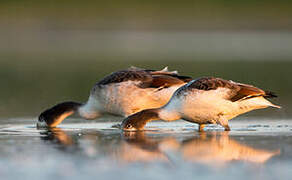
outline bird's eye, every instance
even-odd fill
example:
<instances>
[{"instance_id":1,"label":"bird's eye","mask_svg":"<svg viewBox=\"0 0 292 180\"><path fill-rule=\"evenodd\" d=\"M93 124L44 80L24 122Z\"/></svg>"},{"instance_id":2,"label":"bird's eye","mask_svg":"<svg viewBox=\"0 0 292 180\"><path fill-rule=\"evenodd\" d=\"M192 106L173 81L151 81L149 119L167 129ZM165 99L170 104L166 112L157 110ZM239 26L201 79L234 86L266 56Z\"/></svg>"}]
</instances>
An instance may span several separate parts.
<instances>
[{"instance_id":1,"label":"bird's eye","mask_svg":"<svg viewBox=\"0 0 292 180\"><path fill-rule=\"evenodd\" d=\"M125 127L129 129L130 128L132 128L132 126L133 125L129 124Z\"/></svg>"}]
</instances>

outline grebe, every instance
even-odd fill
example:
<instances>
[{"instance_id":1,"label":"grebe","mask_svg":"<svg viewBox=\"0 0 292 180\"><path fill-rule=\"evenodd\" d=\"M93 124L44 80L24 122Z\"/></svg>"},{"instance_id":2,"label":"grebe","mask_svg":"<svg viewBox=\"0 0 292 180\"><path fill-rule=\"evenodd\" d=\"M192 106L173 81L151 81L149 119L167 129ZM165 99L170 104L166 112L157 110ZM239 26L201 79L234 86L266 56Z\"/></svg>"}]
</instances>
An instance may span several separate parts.
<instances>
[{"instance_id":1,"label":"grebe","mask_svg":"<svg viewBox=\"0 0 292 180\"><path fill-rule=\"evenodd\" d=\"M167 67L159 71L155 70L149 70L132 67L128 69L115 72L107 76L95 84L90 93L88 101L84 104L76 102L64 102L56 105L51 108L46 110L39 115L37 126L40 127L46 126L55 127L63 121L67 117L77 112L82 117L86 119L94 119L106 113L126 117L136 112L138 112L144 109L155 108L161 107L167 103L176 89L177 89L191 80L191 77L183 76L178 75L177 71L168 71Z\"/></svg>"},{"instance_id":2,"label":"grebe","mask_svg":"<svg viewBox=\"0 0 292 180\"><path fill-rule=\"evenodd\" d=\"M265 108L270 106L273 107L280 108L280 106L275 105L264 98L278 97L273 93L268 91L264 91L256 87L246 84L237 83L230 80L226 80L219 78L205 77L194 80L193 80L176 90L169 102L165 105L159 108L155 108L144 110L129 116L122 123L122 129L127 130L142 130L146 123L153 120L161 120L172 121L180 119L199 124L199 129L201 132L206 124L218 124L224 127L226 131L230 130L228 123L229 120L241 114L257 109Z\"/></svg>"}]
</instances>

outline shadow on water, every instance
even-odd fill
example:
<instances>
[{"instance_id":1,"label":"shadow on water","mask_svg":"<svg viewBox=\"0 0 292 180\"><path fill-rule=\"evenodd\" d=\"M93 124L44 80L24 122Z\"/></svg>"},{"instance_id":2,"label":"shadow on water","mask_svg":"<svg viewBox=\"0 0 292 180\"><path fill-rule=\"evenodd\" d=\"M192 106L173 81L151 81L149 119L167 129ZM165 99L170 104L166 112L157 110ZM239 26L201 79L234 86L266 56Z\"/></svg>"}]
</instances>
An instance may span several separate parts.
<instances>
[{"instance_id":1,"label":"shadow on water","mask_svg":"<svg viewBox=\"0 0 292 180\"><path fill-rule=\"evenodd\" d=\"M183 162L203 164L213 167L224 167L226 164L234 162L245 162L257 164L262 164L266 162L271 158L281 153L279 149L271 150L270 149L258 148L240 142L234 138L230 137L229 132L204 132L200 133L196 132L195 134L177 137L174 135L169 134L167 135L156 132L133 132L113 133L109 136L105 132L93 130L89 130L76 132L67 132L59 128L52 128L40 133L43 135L41 139L46 142L48 146L52 146L63 152L77 154L81 154L84 156L93 158L101 155L108 157L112 160L124 164L139 162L141 163L160 162L166 163L172 165L176 165L176 163Z\"/></svg>"}]
</instances>

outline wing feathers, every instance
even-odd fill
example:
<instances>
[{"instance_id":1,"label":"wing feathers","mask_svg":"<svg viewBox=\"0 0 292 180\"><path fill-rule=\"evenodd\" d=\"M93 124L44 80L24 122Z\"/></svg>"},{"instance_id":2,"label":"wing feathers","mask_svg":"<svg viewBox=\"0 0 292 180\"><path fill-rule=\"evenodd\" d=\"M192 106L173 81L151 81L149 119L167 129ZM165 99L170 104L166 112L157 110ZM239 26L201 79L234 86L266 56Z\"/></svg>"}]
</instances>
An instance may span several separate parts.
<instances>
[{"instance_id":1,"label":"wing feathers","mask_svg":"<svg viewBox=\"0 0 292 180\"><path fill-rule=\"evenodd\" d=\"M152 70L151 69L150 74L155 75L178 75L178 72L176 71L170 71L169 72L168 67L166 67L163 69L158 71Z\"/></svg>"},{"instance_id":2,"label":"wing feathers","mask_svg":"<svg viewBox=\"0 0 292 180\"><path fill-rule=\"evenodd\" d=\"M249 98L257 96L265 96L265 91L262 90L256 87L249 85L236 83L236 85L240 88L236 88L238 89L234 96L229 99L234 102L235 101L242 99Z\"/></svg>"},{"instance_id":3,"label":"wing feathers","mask_svg":"<svg viewBox=\"0 0 292 180\"><path fill-rule=\"evenodd\" d=\"M185 83L184 81L179 79L180 78L171 77L173 76L160 75L157 75L153 76L152 82L150 86L153 87L157 87L155 88L162 87L169 87L175 85L183 84Z\"/></svg>"},{"instance_id":4,"label":"wing feathers","mask_svg":"<svg viewBox=\"0 0 292 180\"><path fill-rule=\"evenodd\" d=\"M207 91L211 90L215 90L218 88L225 88L230 90L226 98L234 102L235 101L241 100L254 97L261 96L268 98L277 97L275 94L269 91L265 91L251 85L238 83L234 82L230 80L230 81L219 78L209 77L204 77L191 81L187 86L186 84L186 88L182 88L181 90L188 90L195 89Z\"/></svg>"},{"instance_id":5,"label":"wing feathers","mask_svg":"<svg viewBox=\"0 0 292 180\"><path fill-rule=\"evenodd\" d=\"M265 91L265 97L268 98L274 98L279 97L273 92L269 91Z\"/></svg>"},{"instance_id":6,"label":"wing feathers","mask_svg":"<svg viewBox=\"0 0 292 180\"><path fill-rule=\"evenodd\" d=\"M191 81L192 78L187 76L182 76L178 75L177 71L169 71L167 67L163 69L158 71L156 70L150 70L142 69L134 67L130 67L129 69L116 72L113 73L107 76L103 79L97 83L97 86L105 85L113 83L119 83L127 81L135 81L139 82L139 87L143 88L154 87L167 87L178 84L183 84L183 83Z\"/></svg>"}]
</instances>

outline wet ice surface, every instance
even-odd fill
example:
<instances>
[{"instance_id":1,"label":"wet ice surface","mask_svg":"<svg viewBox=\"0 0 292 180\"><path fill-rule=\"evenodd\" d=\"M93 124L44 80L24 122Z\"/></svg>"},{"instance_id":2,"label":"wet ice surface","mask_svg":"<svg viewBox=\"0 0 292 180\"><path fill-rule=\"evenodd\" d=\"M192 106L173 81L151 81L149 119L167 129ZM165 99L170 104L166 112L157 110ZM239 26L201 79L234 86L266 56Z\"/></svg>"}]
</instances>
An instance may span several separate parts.
<instances>
[{"instance_id":1,"label":"wet ice surface","mask_svg":"<svg viewBox=\"0 0 292 180\"><path fill-rule=\"evenodd\" d=\"M234 120L230 122L232 131L225 133L221 127L209 125L204 133L197 132L197 125L181 121L167 123L163 122L154 122L149 124L146 131L138 133L130 132L126 133L111 127L115 123L93 122L78 120L76 122L68 121L53 129L43 129L39 130L35 128L34 120L30 119L1 120L0 131L0 171L1 179L79 179L84 178L97 179L129 179L133 178L144 179L193 179L197 178L210 179L279 179L290 179L292 172L292 120Z\"/></svg>"}]
</instances>

